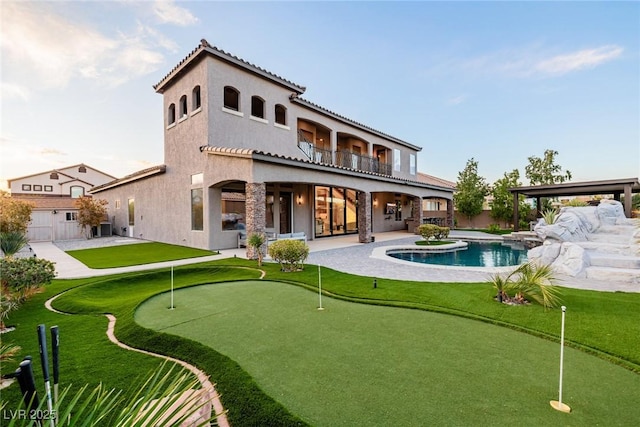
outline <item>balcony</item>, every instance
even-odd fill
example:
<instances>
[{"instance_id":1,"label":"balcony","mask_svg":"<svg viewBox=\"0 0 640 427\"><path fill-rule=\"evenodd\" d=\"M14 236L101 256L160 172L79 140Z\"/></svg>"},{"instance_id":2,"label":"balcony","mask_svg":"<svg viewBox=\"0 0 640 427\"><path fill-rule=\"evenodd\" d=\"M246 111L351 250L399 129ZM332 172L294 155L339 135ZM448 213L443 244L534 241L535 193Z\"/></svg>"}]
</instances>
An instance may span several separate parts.
<instances>
[{"instance_id":1,"label":"balcony","mask_svg":"<svg viewBox=\"0 0 640 427\"><path fill-rule=\"evenodd\" d=\"M391 176L392 172L391 164L381 162L376 158L359 154L344 150L339 150L335 152L317 147L312 143L301 136L298 142L298 146L308 159L313 162L344 167L359 171L368 172Z\"/></svg>"}]
</instances>

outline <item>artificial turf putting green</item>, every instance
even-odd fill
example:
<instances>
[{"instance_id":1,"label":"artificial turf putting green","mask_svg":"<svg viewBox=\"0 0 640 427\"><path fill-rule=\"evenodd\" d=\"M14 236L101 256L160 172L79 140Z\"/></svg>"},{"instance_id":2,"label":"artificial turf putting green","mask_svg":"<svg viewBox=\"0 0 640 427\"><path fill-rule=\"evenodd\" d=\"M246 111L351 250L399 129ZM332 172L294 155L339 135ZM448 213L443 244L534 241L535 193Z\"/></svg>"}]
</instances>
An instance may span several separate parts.
<instances>
[{"instance_id":1,"label":"artificial turf putting green","mask_svg":"<svg viewBox=\"0 0 640 427\"><path fill-rule=\"evenodd\" d=\"M176 309L168 310L169 294L158 295L141 305L136 313L136 321L146 327L196 340L232 358L250 374L265 391L302 419L313 425L551 425L633 425L640 417L637 397L640 393L640 376L603 360L569 348L565 349L564 401L574 409L569 415L552 410L548 400L557 399L559 345L530 335L468 319L417 310L365 305L324 298L325 311L317 311L317 294L282 283L262 281L250 281L199 286L174 292Z\"/></svg>"},{"instance_id":2,"label":"artificial turf putting green","mask_svg":"<svg viewBox=\"0 0 640 427\"><path fill-rule=\"evenodd\" d=\"M215 252L199 249L156 242L149 242L80 250L67 251L67 253L91 268L99 269L120 267L168 261L214 255Z\"/></svg>"}]
</instances>

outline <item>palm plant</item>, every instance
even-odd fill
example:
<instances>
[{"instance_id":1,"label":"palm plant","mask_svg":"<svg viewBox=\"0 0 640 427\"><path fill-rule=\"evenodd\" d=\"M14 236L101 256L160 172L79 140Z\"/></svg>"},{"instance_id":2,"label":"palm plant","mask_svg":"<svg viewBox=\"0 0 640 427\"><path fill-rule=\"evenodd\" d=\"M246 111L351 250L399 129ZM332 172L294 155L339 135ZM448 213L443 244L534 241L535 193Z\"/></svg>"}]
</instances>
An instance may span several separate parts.
<instances>
[{"instance_id":1,"label":"palm plant","mask_svg":"<svg viewBox=\"0 0 640 427\"><path fill-rule=\"evenodd\" d=\"M500 302L504 302L508 301L518 304L522 304L532 300L546 308L550 308L559 306L561 302L559 288L552 283L555 281L552 268L547 265L541 265L533 264L529 262L521 265L508 275L504 277L499 274L493 275L490 280L493 286L497 291L496 299Z\"/></svg>"},{"instance_id":2,"label":"palm plant","mask_svg":"<svg viewBox=\"0 0 640 427\"><path fill-rule=\"evenodd\" d=\"M211 416L209 410L206 416L202 414L210 407L213 396L207 394L205 389L199 389L199 380L185 370L180 374L176 373L174 367L166 370L163 363L161 368L150 376L141 386L136 384L137 391L133 397L125 397L121 391L107 390L100 384L87 394L88 386L84 386L75 393L71 393L69 388L65 389L55 403L54 409L58 419L57 426L98 426L107 425L135 427L169 425L176 426L187 424L191 426L209 426L215 423L215 416ZM27 426L36 425L33 421L22 417L16 417L8 422L7 427ZM46 409L46 399L41 399L39 411ZM118 412L117 408L124 403L124 407ZM5 409L3 405L0 409Z\"/></svg>"},{"instance_id":3,"label":"palm plant","mask_svg":"<svg viewBox=\"0 0 640 427\"><path fill-rule=\"evenodd\" d=\"M258 259L258 266L262 266L262 263L264 255L263 247L266 241L266 236L262 233L252 233L247 240L247 245L254 249L256 255Z\"/></svg>"},{"instance_id":4,"label":"palm plant","mask_svg":"<svg viewBox=\"0 0 640 427\"><path fill-rule=\"evenodd\" d=\"M11 257L20 251L28 242L28 240L25 234L19 231L8 231L0 233L0 248L6 257Z\"/></svg>"}]
</instances>

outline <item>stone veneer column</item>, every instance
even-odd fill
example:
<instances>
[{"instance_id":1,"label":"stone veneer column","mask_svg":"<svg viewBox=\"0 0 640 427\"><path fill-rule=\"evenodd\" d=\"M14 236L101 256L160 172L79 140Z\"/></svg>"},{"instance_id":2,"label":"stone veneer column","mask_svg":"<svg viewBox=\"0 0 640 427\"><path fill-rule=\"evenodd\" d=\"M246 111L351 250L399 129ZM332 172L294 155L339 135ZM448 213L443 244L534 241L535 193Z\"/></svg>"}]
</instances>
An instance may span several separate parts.
<instances>
[{"instance_id":1,"label":"stone veneer column","mask_svg":"<svg viewBox=\"0 0 640 427\"><path fill-rule=\"evenodd\" d=\"M452 229L454 228L454 205L453 200L451 200L447 199L447 218L446 216L447 227L448 227Z\"/></svg>"},{"instance_id":2,"label":"stone veneer column","mask_svg":"<svg viewBox=\"0 0 640 427\"><path fill-rule=\"evenodd\" d=\"M418 225L422 224L423 213L422 210L422 197L414 197L413 200L413 211L412 215L414 220ZM414 231L412 230L408 230L412 232Z\"/></svg>"},{"instance_id":3,"label":"stone veneer column","mask_svg":"<svg viewBox=\"0 0 640 427\"><path fill-rule=\"evenodd\" d=\"M264 233L266 225L266 183L245 183L245 192L246 202L245 206L246 212L246 226L247 238L254 233ZM257 251L247 244L247 257L250 259L258 259ZM266 243L262 249L266 251Z\"/></svg>"},{"instance_id":4,"label":"stone veneer column","mask_svg":"<svg viewBox=\"0 0 640 427\"><path fill-rule=\"evenodd\" d=\"M372 213L371 208L372 198L371 193L365 192L360 192L358 196L358 221L359 243L370 243L372 234L371 232L372 218Z\"/></svg>"}]
</instances>

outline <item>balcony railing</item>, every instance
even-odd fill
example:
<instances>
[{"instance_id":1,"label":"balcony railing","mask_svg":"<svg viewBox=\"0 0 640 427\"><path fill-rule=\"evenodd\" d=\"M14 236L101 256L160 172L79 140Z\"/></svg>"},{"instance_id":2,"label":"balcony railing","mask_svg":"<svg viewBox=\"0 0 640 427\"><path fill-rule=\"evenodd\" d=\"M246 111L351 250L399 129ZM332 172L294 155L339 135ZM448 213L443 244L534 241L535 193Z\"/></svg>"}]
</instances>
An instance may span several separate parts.
<instances>
[{"instance_id":1,"label":"balcony railing","mask_svg":"<svg viewBox=\"0 0 640 427\"><path fill-rule=\"evenodd\" d=\"M298 146L303 152L308 159L314 162L340 166L360 171L371 172L391 176L391 164L381 162L376 158L362 155L345 150L340 150L335 152L335 160L332 151L316 147L315 145L302 136L300 136Z\"/></svg>"}]
</instances>

